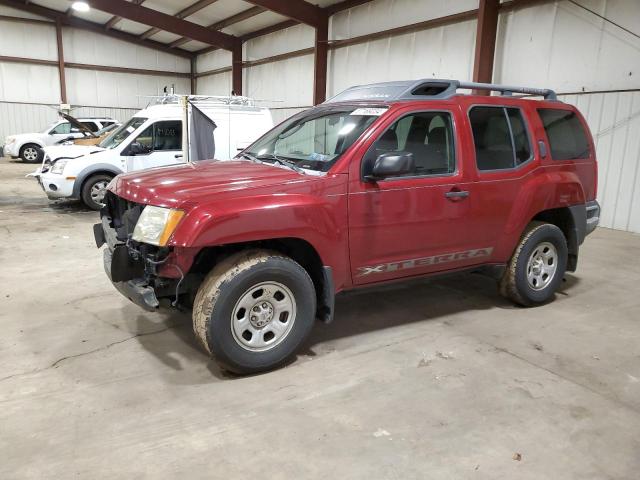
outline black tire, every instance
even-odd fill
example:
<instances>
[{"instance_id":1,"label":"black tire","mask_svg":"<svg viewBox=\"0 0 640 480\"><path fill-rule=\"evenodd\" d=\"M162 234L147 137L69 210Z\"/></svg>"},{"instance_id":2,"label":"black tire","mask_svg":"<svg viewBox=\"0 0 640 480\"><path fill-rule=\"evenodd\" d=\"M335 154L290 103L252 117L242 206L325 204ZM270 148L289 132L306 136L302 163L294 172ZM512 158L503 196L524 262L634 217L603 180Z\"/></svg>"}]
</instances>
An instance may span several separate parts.
<instances>
[{"instance_id":1,"label":"black tire","mask_svg":"<svg viewBox=\"0 0 640 480\"><path fill-rule=\"evenodd\" d=\"M562 282L566 270L568 253L567 242L562 230L555 225L541 222L532 222L525 231L510 261L500 284L500 290L503 295L518 304L528 307L543 304L551 300ZM538 285L534 286L537 278L528 279L528 275L533 271L529 261L533 256L538 257L540 262L544 262L544 267L552 267L555 261L555 272L544 280L544 273L537 277ZM556 259L544 259L540 256L552 250L544 244L550 244L555 247Z\"/></svg>"},{"instance_id":2,"label":"black tire","mask_svg":"<svg viewBox=\"0 0 640 480\"><path fill-rule=\"evenodd\" d=\"M290 359L307 337L313 326L316 310L316 295L313 283L305 269L291 259L276 252L261 250L249 250L231 256L221 262L210 272L201 285L195 298L193 312L193 323L195 335L203 346L225 370L238 374L248 374L266 371L278 367ZM291 318L275 317L263 326L257 327L253 324L253 311L265 299L274 283L283 286L293 299L293 313ZM274 322L280 322L281 318L288 323L279 323L278 327L286 324L286 334L262 351L252 351L250 346L242 345L254 339L250 331L257 332L255 341L259 344L267 339ZM241 318L243 298L258 302L252 307L247 307L244 313L244 324L240 324L234 317ZM250 330L248 338L239 339L236 331L245 327L237 325L246 325ZM265 287L263 293L256 297L251 293L252 289L259 289L264 282L273 282ZM278 298L278 287L273 297ZM252 320L249 326L248 314ZM279 302L272 298L271 302ZM278 311L275 307L271 312Z\"/></svg>"},{"instance_id":3,"label":"black tire","mask_svg":"<svg viewBox=\"0 0 640 480\"><path fill-rule=\"evenodd\" d=\"M102 208L103 204L99 202L99 198L94 197L92 190L99 185L106 186L113 178L113 176L108 174L97 174L91 176L87 179L84 182L81 189L81 201L89 208L93 210L99 210Z\"/></svg>"},{"instance_id":4,"label":"black tire","mask_svg":"<svg viewBox=\"0 0 640 480\"><path fill-rule=\"evenodd\" d=\"M19 155L23 162L28 163L42 163L44 153L41 147L36 144L30 143L22 146L20 150Z\"/></svg>"}]
</instances>

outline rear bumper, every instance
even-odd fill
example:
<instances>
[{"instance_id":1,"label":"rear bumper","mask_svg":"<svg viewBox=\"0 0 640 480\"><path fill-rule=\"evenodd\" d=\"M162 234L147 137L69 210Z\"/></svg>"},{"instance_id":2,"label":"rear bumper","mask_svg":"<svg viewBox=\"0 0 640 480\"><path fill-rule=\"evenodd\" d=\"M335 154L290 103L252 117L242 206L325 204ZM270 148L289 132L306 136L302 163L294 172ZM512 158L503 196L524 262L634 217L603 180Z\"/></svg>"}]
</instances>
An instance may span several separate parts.
<instances>
[{"instance_id":1,"label":"rear bumper","mask_svg":"<svg viewBox=\"0 0 640 480\"><path fill-rule=\"evenodd\" d=\"M600 213L600 206L598 202L594 200L586 203L586 226L585 235L588 235L593 232L599 223Z\"/></svg>"},{"instance_id":2,"label":"rear bumper","mask_svg":"<svg viewBox=\"0 0 640 480\"><path fill-rule=\"evenodd\" d=\"M138 278L127 281L121 281L113 282L112 271L113 256L110 250L106 248L103 255L104 268L107 275L116 289L124 296L135 304L148 311L156 311L159 306L159 302L152 287L147 284L143 278Z\"/></svg>"}]
</instances>

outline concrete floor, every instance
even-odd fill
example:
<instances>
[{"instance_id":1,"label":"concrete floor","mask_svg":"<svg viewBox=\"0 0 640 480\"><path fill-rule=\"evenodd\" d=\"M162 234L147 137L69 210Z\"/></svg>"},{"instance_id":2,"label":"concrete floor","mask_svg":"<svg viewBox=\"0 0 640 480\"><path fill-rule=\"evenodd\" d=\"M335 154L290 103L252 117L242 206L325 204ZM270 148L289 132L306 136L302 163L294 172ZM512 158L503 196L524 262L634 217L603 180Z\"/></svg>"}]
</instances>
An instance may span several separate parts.
<instances>
[{"instance_id":1,"label":"concrete floor","mask_svg":"<svg viewBox=\"0 0 640 480\"><path fill-rule=\"evenodd\" d=\"M535 309L516 308L498 296L493 282L475 274L341 296L334 324L317 326L303 354L287 368L259 376L239 378L224 376L196 345L186 314L147 314L121 297L106 280L90 228L98 216L74 203L49 204L34 180L22 178L35 167L2 159L0 165L0 479L17 478L228 478L309 479L313 478L422 479L637 479L640 475L640 235L598 229L584 245L578 273L570 276L554 303Z\"/></svg>"}]
</instances>

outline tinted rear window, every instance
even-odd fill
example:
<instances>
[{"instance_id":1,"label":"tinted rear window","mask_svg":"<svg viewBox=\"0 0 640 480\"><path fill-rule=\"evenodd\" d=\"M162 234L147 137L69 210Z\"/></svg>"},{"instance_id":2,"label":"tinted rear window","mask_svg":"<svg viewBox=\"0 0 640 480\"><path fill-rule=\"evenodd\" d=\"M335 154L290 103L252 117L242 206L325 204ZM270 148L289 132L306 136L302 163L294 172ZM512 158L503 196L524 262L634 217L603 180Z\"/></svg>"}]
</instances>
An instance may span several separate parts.
<instances>
[{"instance_id":1,"label":"tinted rear window","mask_svg":"<svg viewBox=\"0 0 640 480\"><path fill-rule=\"evenodd\" d=\"M554 160L567 160L585 158L589 156L589 144L583 126L575 112L567 110L551 109L537 109L542 120L550 145L551 155Z\"/></svg>"}]
</instances>

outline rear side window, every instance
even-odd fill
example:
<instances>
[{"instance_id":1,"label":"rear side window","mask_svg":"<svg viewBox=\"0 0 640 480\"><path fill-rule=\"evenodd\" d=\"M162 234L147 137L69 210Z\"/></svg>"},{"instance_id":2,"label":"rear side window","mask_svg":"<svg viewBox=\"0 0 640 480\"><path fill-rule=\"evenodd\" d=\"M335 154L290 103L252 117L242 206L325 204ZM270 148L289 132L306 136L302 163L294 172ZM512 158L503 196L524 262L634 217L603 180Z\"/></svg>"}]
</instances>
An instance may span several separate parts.
<instances>
[{"instance_id":1,"label":"rear side window","mask_svg":"<svg viewBox=\"0 0 640 480\"><path fill-rule=\"evenodd\" d=\"M581 122L575 112L569 110L551 109L537 109L543 123L548 139L550 145L551 155L554 160L569 160L589 157L589 145L586 134Z\"/></svg>"},{"instance_id":2,"label":"rear side window","mask_svg":"<svg viewBox=\"0 0 640 480\"><path fill-rule=\"evenodd\" d=\"M525 122L521 112L518 108L496 107L473 107L469 113L474 139L477 168L481 170L497 170L514 168L527 161L531 158L531 148Z\"/></svg>"}]
</instances>

